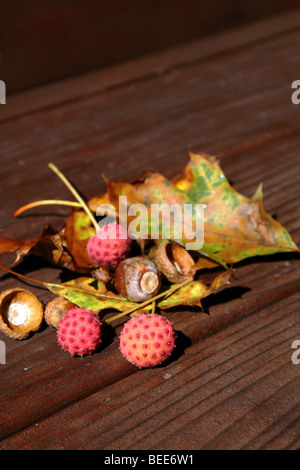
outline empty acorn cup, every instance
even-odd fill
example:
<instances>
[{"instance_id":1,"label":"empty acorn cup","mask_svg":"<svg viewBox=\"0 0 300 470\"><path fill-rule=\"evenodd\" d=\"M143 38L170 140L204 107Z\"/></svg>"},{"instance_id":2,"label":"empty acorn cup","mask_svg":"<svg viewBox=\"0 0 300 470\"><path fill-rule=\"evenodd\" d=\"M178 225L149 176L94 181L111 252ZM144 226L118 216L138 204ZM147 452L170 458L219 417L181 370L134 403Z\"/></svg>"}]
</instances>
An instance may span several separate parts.
<instances>
[{"instance_id":1,"label":"empty acorn cup","mask_svg":"<svg viewBox=\"0 0 300 470\"><path fill-rule=\"evenodd\" d=\"M166 241L154 247L148 256L156 265L161 273L163 273L168 280L173 283L179 283L189 279L193 279L194 273L192 268L195 264L194 260L185 248L177 243L169 241Z\"/></svg>"},{"instance_id":2,"label":"empty acorn cup","mask_svg":"<svg viewBox=\"0 0 300 470\"><path fill-rule=\"evenodd\" d=\"M15 288L4 291L0 296L0 330L8 336L12 338L21 340L27 338L30 333L39 330L42 324L44 316L44 309L43 305L33 293L27 290L20 288Z\"/></svg>"}]
</instances>

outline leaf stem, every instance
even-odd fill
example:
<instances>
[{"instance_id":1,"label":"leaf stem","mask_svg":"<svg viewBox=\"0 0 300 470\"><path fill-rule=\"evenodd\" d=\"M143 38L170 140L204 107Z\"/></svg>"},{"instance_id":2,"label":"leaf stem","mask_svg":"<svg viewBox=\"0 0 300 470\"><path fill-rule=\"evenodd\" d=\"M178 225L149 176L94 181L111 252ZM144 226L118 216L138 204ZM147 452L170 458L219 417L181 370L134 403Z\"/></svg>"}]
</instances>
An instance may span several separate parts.
<instances>
[{"instance_id":1,"label":"leaf stem","mask_svg":"<svg viewBox=\"0 0 300 470\"><path fill-rule=\"evenodd\" d=\"M154 313L153 308L155 312L156 301L161 298L169 295L187 284L192 282L191 278L181 283L174 285L166 291L165 291L142 303L137 304L136 306L126 311L104 320L106 323L110 323L115 320L124 316L132 313L135 311L145 307L151 303L152 303L152 313ZM50 287L56 287L61 288L61 285L40 280L18 273L0 264L0 268L7 272L31 282L33 282L44 285L51 291ZM111 299L111 297L100 294L91 294L104 299ZM84 292L82 289L69 286L65 286L69 289ZM112 300L118 300L117 298L113 297Z\"/></svg>"},{"instance_id":2,"label":"leaf stem","mask_svg":"<svg viewBox=\"0 0 300 470\"><path fill-rule=\"evenodd\" d=\"M16 272L0 264L0 268L4 270L5 271L9 272L9 273L21 278L25 279L25 280L37 283L44 285L48 285L49 284L45 281L38 280L22 274Z\"/></svg>"},{"instance_id":3,"label":"leaf stem","mask_svg":"<svg viewBox=\"0 0 300 470\"><path fill-rule=\"evenodd\" d=\"M0 268L9 273L17 277L19 277L28 281L33 282L44 285L46 287L51 291L54 292L49 287L53 288L63 289L61 284L51 283L30 277L16 272L0 264ZM77 291L86 294L90 294L96 297L98 297L105 300L109 299L110 300L122 301L125 299L119 299L116 297L112 296L108 296L104 294L91 293L86 291L83 289L77 287L69 286L65 286L67 285L63 286L63 287L67 289Z\"/></svg>"},{"instance_id":4,"label":"leaf stem","mask_svg":"<svg viewBox=\"0 0 300 470\"><path fill-rule=\"evenodd\" d=\"M68 188L80 204L85 211L89 217L97 232L99 229L99 227L97 222L94 216L89 208L85 202L79 194L64 175L61 172L53 163L49 163L48 165L50 169L56 173L56 174L61 180Z\"/></svg>"},{"instance_id":5,"label":"leaf stem","mask_svg":"<svg viewBox=\"0 0 300 470\"><path fill-rule=\"evenodd\" d=\"M139 304L133 308L109 318L105 320L106 323L110 323L115 320L122 317L123 316L128 315L139 309L143 308L151 303L153 304L155 301L167 295L171 294L185 285L192 282L192 281L193 280L189 279L181 283L177 284L170 288L168 290L161 293L146 301Z\"/></svg>"}]
</instances>

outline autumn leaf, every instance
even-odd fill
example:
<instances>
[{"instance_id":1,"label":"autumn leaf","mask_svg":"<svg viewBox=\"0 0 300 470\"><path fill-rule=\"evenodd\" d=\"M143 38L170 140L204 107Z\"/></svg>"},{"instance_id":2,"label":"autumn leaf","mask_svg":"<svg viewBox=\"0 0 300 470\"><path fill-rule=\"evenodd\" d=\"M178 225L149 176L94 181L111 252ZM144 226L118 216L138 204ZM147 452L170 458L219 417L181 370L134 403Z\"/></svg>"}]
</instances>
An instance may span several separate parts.
<instances>
[{"instance_id":1,"label":"autumn leaf","mask_svg":"<svg viewBox=\"0 0 300 470\"><path fill-rule=\"evenodd\" d=\"M200 280L196 280L184 286L158 303L158 307L162 309L166 309L180 305L197 306L201 306L201 299L202 299L217 291L222 287L227 284L229 284L229 280L232 274L231 269L216 276L216 277L209 287Z\"/></svg>"},{"instance_id":2,"label":"autumn leaf","mask_svg":"<svg viewBox=\"0 0 300 470\"><path fill-rule=\"evenodd\" d=\"M107 192L101 196L96 196L88 201L89 209L95 212L100 204L112 204L118 214L120 196L126 196L127 205L124 209L129 210L133 205L142 204L146 209L146 213L139 215L134 234L138 237L151 239L158 243L163 239L176 240L184 244L194 242L186 236L184 229L181 239L175 236L176 227L170 223L170 214L160 213L159 217L151 217L153 205L160 206L164 204L170 207L177 205L181 208L188 203L193 209L190 218L192 225L196 225L197 215L195 207L202 203L204 208L204 245L198 250L198 258L194 267L194 272L201 269L214 267L220 265L227 269L229 265L250 257L280 252L299 251L286 229L265 211L261 184L252 198L248 198L239 193L231 186L215 158L204 154L198 155L191 153L189 162L180 175L171 180L158 173L147 172L143 180L132 183L122 182L112 182L107 180ZM53 233L44 233L35 240L26 242L4 238L0 239L0 252L18 251L17 262L27 254L36 254L45 257L56 265L80 272L90 272L95 269L85 249L88 239L96 232L84 209L75 209L67 219L65 229L57 234ZM130 230L136 214L130 213L127 218ZM166 237L164 231L165 227L170 226L170 234Z\"/></svg>"},{"instance_id":3,"label":"autumn leaf","mask_svg":"<svg viewBox=\"0 0 300 470\"><path fill-rule=\"evenodd\" d=\"M204 245L199 251L201 256L196 264L195 270L220 264L225 266L253 256L271 254L279 252L298 251L297 247L284 227L264 211L262 189L260 185L253 197L248 198L240 194L231 186L217 162L215 158L205 155L196 155L191 153L189 162L181 175L170 181L157 173L146 173L144 180L133 184L118 182L108 182L108 192L111 202L115 205L120 196L127 195L128 207L135 203L143 204L149 208L154 204L182 205L189 204L193 205L204 204ZM161 238L164 221L163 216L159 228ZM148 229L148 236L151 232L151 224L144 221ZM184 243L193 241L183 237L180 241ZM196 216L194 213L193 218L194 225Z\"/></svg>"},{"instance_id":4,"label":"autumn leaf","mask_svg":"<svg viewBox=\"0 0 300 470\"><path fill-rule=\"evenodd\" d=\"M25 241L17 239L8 238L0 237L0 253L9 253L13 252L18 251L18 256L21 258L27 254L30 250L46 236L51 236L55 233L51 227L47 226L43 231L40 236L39 236L34 239L29 241Z\"/></svg>"},{"instance_id":5,"label":"autumn leaf","mask_svg":"<svg viewBox=\"0 0 300 470\"><path fill-rule=\"evenodd\" d=\"M91 310L98 315L103 310L110 309L122 312L129 312L134 311L134 315L151 310L151 303L153 299L149 299L146 305L128 301L123 297L108 290L105 284L88 277L83 277L66 282L59 285L51 283L47 284L48 289L55 294L63 297L80 307L84 307ZM228 283L232 274L232 270L228 270L216 276L209 287L200 280L193 281L186 283L182 286L178 285L171 285L167 291L159 293L157 297L161 299L156 304L158 308L165 309L180 305L197 306L201 306L201 299L215 292ZM173 293L172 289L177 289Z\"/></svg>"},{"instance_id":6,"label":"autumn leaf","mask_svg":"<svg viewBox=\"0 0 300 470\"><path fill-rule=\"evenodd\" d=\"M9 238L0 238L0 253L5 253L16 252L17 254L14 265L22 261L25 256L30 255L41 256L48 260L50 263L62 268L66 268L72 271L86 273L92 271L87 267L79 267L68 250L68 245L64 233L64 229L57 233L49 226L43 230L41 235L32 240L27 240L27 241Z\"/></svg>"},{"instance_id":7,"label":"autumn leaf","mask_svg":"<svg viewBox=\"0 0 300 470\"><path fill-rule=\"evenodd\" d=\"M109 205L110 203L110 201L108 193L104 193L104 194L100 196L96 196L90 199L87 203L88 207L95 213L96 213L99 206L104 205Z\"/></svg>"},{"instance_id":8,"label":"autumn leaf","mask_svg":"<svg viewBox=\"0 0 300 470\"><path fill-rule=\"evenodd\" d=\"M89 238L95 234L95 229L91 223L90 219L85 211L75 210L67 217L65 229L65 237L67 242L68 250L71 254L78 266L85 267L90 267L96 269L96 267L92 261L89 257L87 252L86 247Z\"/></svg>"},{"instance_id":9,"label":"autumn leaf","mask_svg":"<svg viewBox=\"0 0 300 470\"><path fill-rule=\"evenodd\" d=\"M252 198L247 198L239 193L231 186L217 162L215 158L204 155L190 154L191 159L183 173L183 177L175 183L177 188L184 186L185 193L194 201L200 201L206 206L205 213L205 245L210 247L227 263L233 263L252 256L265 255L280 252L298 251L297 247L285 228L264 211L262 188L260 184Z\"/></svg>"},{"instance_id":10,"label":"autumn leaf","mask_svg":"<svg viewBox=\"0 0 300 470\"><path fill-rule=\"evenodd\" d=\"M167 204L169 207L175 204L179 205L182 209L184 204L191 202L186 194L176 188L174 184L158 173L146 172L144 180L132 184L124 182L115 182L107 181L108 187L108 193L111 203L116 207L118 207L120 196L126 196L127 200L128 224L131 230L137 236L158 240L163 239L172 239L174 228L169 222L168 213L162 212L159 217L153 217L153 209L156 205ZM131 212L133 205L143 205L147 210L137 214L134 212L131 216ZM166 227L170 227L170 236L166 237L163 232ZM136 233L133 229L133 222L135 219L138 227Z\"/></svg>"},{"instance_id":11,"label":"autumn leaf","mask_svg":"<svg viewBox=\"0 0 300 470\"><path fill-rule=\"evenodd\" d=\"M97 281L92 278L86 277L88 278L80 278L56 285L50 284L47 286L50 291L55 294L63 297L80 307L84 307L89 310L92 310L95 314L99 314L102 310L111 309L123 312L133 308L138 307L138 304L127 300L121 296L107 290L106 286L103 282Z\"/></svg>"}]
</instances>

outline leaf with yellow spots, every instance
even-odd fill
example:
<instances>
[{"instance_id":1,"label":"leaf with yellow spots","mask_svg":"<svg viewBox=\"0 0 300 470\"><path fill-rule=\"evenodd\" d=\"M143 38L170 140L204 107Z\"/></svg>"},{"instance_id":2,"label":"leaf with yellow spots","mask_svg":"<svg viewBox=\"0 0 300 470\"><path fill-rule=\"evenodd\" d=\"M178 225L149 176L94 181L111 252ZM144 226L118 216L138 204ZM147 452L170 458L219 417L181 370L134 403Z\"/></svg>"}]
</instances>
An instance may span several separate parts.
<instances>
[{"instance_id":1,"label":"leaf with yellow spots","mask_svg":"<svg viewBox=\"0 0 300 470\"><path fill-rule=\"evenodd\" d=\"M206 247L210 249L227 264L235 263L243 259L259 255L266 255L281 252L298 251L298 248L285 228L265 211L263 203L262 185L259 186L253 197L248 198L239 193L231 186L220 167L215 158L204 155L190 154L190 161L186 167L181 178L174 180L176 187L180 187L185 182L185 192L193 201L201 201L205 206L204 230L205 230L203 251L207 251Z\"/></svg>"},{"instance_id":2,"label":"leaf with yellow spots","mask_svg":"<svg viewBox=\"0 0 300 470\"><path fill-rule=\"evenodd\" d=\"M189 162L181 175L170 181L157 173L146 173L144 180L132 184L120 182L116 183L108 182L108 194L112 204L117 205L119 196L126 195L128 208L133 204L143 204L149 209L147 219L140 219L145 229L141 234L150 237L159 239L163 238L175 239L184 244L195 240L187 238L183 227L182 238L174 237L175 229L167 238L163 232L164 227L169 221L169 214L160 213L160 222L156 232L152 230L153 226L153 220L150 210L154 205L177 205L182 208L188 203L193 207L192 216L192 225L196 226L197 213L195 208L197 204L203 204L204 210L204 244L199 250L200 257L196 263L194 270L215 266L219 264L226 266L246 258L261 255L266 255L278 252L298 251L298 248L285 228L265 211L263 204L262 189L260 185L252 198L248 198L237 192L230 184L215 158L203 154L199 155L191 153Z\"/></svg>"},{"instance_id":3,"label":"leaf with yellow spots","mask_svg":"<svg viewBox=\"0 0 300 470\"><path fill-rule=\"evenodd\" d=\"M76 262L78 266L82 266L90 268L97 268L89 257L87 252L86 247L89 238L95 234L95 229L92 224L88 216L85 211L81 210L74 210L67 218L66 222L65 231L65 235L69 251Z\"/></svg>"},{"instance_id":4,"label":"leaf with yellow spots","mask_svg":"<svg viewBox=\"0 0 300 470\"><path fill-rule=\"evenodd\" d=\"M147 172L143 180L132 183L107 181L107 192L99 197L95 197L88 202L89 209L96 213L97 206L111 204L119 218L125 213L128 227L141 244L144 238L153 240L157 243L164 239L176 241L186 246L198 240L194 232L200 219L204 224L204 242L202 247L196 248L198 258L194 267L194 271L221 265L225 268L246 258L261 255L267 255L279 252L291 252L299 250L286 229L266 212L263 202L262 186L260 184L254 195L250 198L243 196L232 187L215 158L204 154L198 155L191 153L190 160L179 177L169 180L159 173ZM77 207L67 219L64 231L63 244L59 248L43 250L46 242L50 241L44 236L37 241L27 242L21 256L26 252L37 254L37 248L43 248L42 255L51 255L51 262L82 272L95 269L86 251L87 240L95 233L95 228L91 223L87 214L82 208L78 210L78 203L69 203ZM2 238L0 242L0 252L7 252L19 250L23 242ZM126 196L121 210L119 212L121 196ZM204 207L202 213L197 209L200 204ZM185 230L187 226L192 228L189 232ZM187 207L191 208L190 212L185 212ZM31 207L39 205L35 202Z\"/></svg>"},{"instance_id":5,"label":"leaf with yellow spots","mask_svg":"<svg viewBox=\"0 0 300 470\"><path fill-rule=\"evenodd\" d=\"M168 296L158 303L158 307L164 310L173 307L180 305L197 306L201 306L201 299L202 299L218 291L222 287L229 283L229 280L232 273L230 269L216 276L212 283L208 287L202 280L197 280L193 281L182 287L175 292Z\"/></svg>"},{"instance_id":6,"label":"leaf with yellow spots","mask_svg":"<svg viewBox=\"0 0 300 470\"><path fill-rule=\"evenodd\" d=\"M53 293L63 297L79 307L83 307L94 312L96 314L98 314L104 310L116 310L121 312L125 312L133 309L139 313L139 304L134 302L129 301L120 295L108 290L104 282L98 281L90 277L82 277L59 284L46 283L47 288ZM143 309L143 311L149 310L151 306Z\"/></svg>"}]
</instances>

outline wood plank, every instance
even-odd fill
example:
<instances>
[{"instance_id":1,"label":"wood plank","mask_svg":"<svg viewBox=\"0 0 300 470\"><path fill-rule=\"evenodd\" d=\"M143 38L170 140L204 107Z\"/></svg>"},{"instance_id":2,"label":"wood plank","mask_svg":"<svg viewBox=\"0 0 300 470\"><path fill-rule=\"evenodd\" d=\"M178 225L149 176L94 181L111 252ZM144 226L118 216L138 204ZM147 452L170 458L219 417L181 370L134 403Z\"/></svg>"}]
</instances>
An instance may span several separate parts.
<instances>
[{"instance_id":1,"label":"wood plank","mask_svg":"<svg viewBox=\"0 0 300 470\"><path fill-rule=\"evenodd\" d=\"M231 437L250 426L243 441L240 435L239 447L297 446L298 408L293 394L298 382L299 367L290 364L290 343L300 333L296 308L300 284L299 256L285 254L240 262L231 287L204 300L205 313L195 309L173 309L166 313L180 333L176 359L166 366L150 371L140 371L123 359L118 349L118 335L122 325L121 321L106 330L104 346L92 357L72 359L57 347L54 329L47 327L26 341L18 342L2 337L7 345L7 364L1 367L1 402L3 448L22 447L111 447L115 441L119 447L141 446L140 437L146 436L149 447L180 445L174 433L177 426L183 431L183 445L188 445L192 430L203 425L204 435L197 443L204 447L235 446ZM300 35L295 26L278 33L278 21L272 36L272 26L261 43L262 27L245 33L250 40L246 49L233 46L226 56L217 53L202 60L181 65L180 60L163 75L150 74L135 82L127 82L81 99L68 102L61 101L59 106L36 106L42 96L37 90L31 111L26 112L21 99L18 118L3 120L0 130L2 202L0 218L3 235L30 238L38 235L49 220L58 227L63 224L66 209L48 208L40 217L29 214L21 220L12 220L12 212L27 201L54 197L69 198L68 192L47 167L47 162L52 159L88 198L105 190L101 172L111 179L136 179L145 169L158 170L170 178L181 170L187 159L187 148L219 155L224 170L236 189L250 197L260 182L264 182L265 206L290 231L296 242L300 243L299 183L299 109L290 103L291 85L299 68L298 46ZM39 279L58 281L69 275L33 258L29 258L17 269ZM1 289L25 284L4 274L1 279ZM281 413L270 411L281 398L285 392L288 400ZM45 303L52 298L52 293L29 286ZM168 428L168 392L173 398L170 418L172 426ZM100 435L110 424L122 422L124 417L124 425L115 426L104 436ZM132 418L130 414L137 400L141 414ZM202 404L196 401L202 383L205 393ZM175 382L166 380L170 370L179 374ZM261 426L250 428L257 415L261 418ZM227 417L223 424L218 421L218 409ZM14 257L6 256L1 261L9 266ZM166 434L165 442L159 438L160 426ZM181 405L187 409L186 416L179 413ZM226 356L230 370L222 368ZM244 338L230 342L236 333ZM150 441L144 424L149 422ZM65 89L72 86L73 81L65 81ZM213 273L206 273L205 280L211 280ZM120 385L125 393L120 403ZM88 76L81 79L83 83L89 84ZM218 331L242 318L239 323ZM135 61L135 69L138 73L139 61ZM221 383L225 391L217 393ZM216 368L209 369L217 358ZM233 412L227 415L226 404ZM216 347L220 354L213 358ZM268 430L268 415L272 424ZM204 431L210 422L209 432Z\"/></svg>"},{"instance_id":2,"label":"wood plank","mask_svg":"<svg viewBox=\"0 0 300 470\"><path fill-rule=\"evenodd\" d=\"M300 367L291 362L291 344L300 334L298 307L300 298L298 293L262 310L253 317L249 317L186 349L183 354L165 367L140 371L80 401L3 441L0 449L20 448L25 449L136 449L225 449L246 447L251 449L273 447L272 439L277 449L292 445L297 436L299 413L298 391L300 380Z\"/></svg>"},{"instance_id":3,"label":"wood plank","mask_svg":"<svg viewBox=\"0 0 300 470\"><path fill-rule=\"evenodd\" d=\"M277 141L261 149L256 151L255 155L251 155L251 160L245 158L246 166L243 158L236 160L237 167L232 164L229 167L233 169L241 167L241 173L235 173L236 188L242 190L247 187L249 173L253 172L253 179L255 186L251 181L251 192L247 191L249 196L261 179L267 184L264 186L265 192L265 201L266 209L272 213L276 211L277 218L284 223L291 232L297 242L299 239L299 233L298 200L299 198L297 182L298 174L294 171L293 166L297 161L298 157L298 142L293 140L287 144L284 140L280 146ZM46 280L59 281L61 273L59 271L46 268L44 264L32 264L33 260L30 261L23 268L22 272L31 272L32 277ZM33 231L32 235L37 235L33 232L39 224L39 219L28 216L24 225L24 220L18 221L14 221L15 233L23 229L26 237L29 228ZM287 164L291 167L292 175L288 184L282 176L282 170ZM4 287L8 288L16 283L22 285L19 281L15 281L6 275L2 281ZM45 301L49 300L49 294L36 288L35 293ZM295 188L291 194L287 192L287 185L290 185L293 180L295 181ZM272 155L272 167L270 172L268 166L268 160ZM282 151L287 152L287 157L282 162ZM287 255L283 255L281 266L285 264L284 257L288 261ZM297 259L296 255L291 261L296 267ZM257 269L263 269L262 263L257 263ZM46 223L49 218L46 214L43 219ZM31 221L33 219L33 224L31 228L27 220ZM281 270L282 280L284 282L284 274ZM270 258L266 257L264 261L268 262ZM290 270L289 265L286 270Z\"/></svg>"},{"instance_id":4,"label":"wood plank","mask_svg":"<svg viewBox=\"0 0 300 470\"><path fill-rule=\"evenodd\" d=\"M290 101L290 84L297 72L298 60L288 63L288 56L296 56L298 35L289 37L289 47L285 64L276 62L278 48L287 48L286 40L272 43L262 49L259 56L262 62L265 55L270 56L270 65L266 70L263 64L254 75L253 68L258 61L258 53L256 47L246 62L242 81L239 72L244 53L237 53L231 60L227 58L208 67L200 66L161 78L151 79L147 83L105 94L86 102L84 106L80 103L63 106L59 112L53 110L38 113L33 116L2 126L2 137L1 154L6 166L3 170L4 188L13 187L11 201L18 196L17 187L31 172L31 166L37 162L42 166L37 181L29 186L28 198L53 196L52 185L54 179L45 180L50 175L45 163L50 160L59 163L71 177L80 176L80 187L82 191L88 190L90 194L95 194L95 187L104 188L104 183L101 179L101 172L112 178L141 176L143 169L149 169L149 160L154 170L170 172L182 168L182 159L186 159L188 147L197 150L216 154L222 158L244 154L266 143L271 139L283 139L298 132L298 110ZM171 171L165 163L164 159L172 157L175 161ZM127 155L125 168L116 162ZM281 77L282 65L291 81ZM227 76L225 89L216 88L216 84L222 84ZM4 213L4 225L11 214ZM229 123L228 112L234 117ZM269 104L267 111L264 104L267 99ZM137 106L144 99L144 107ZM21 200L16 199L15 204L22 204ZM218 129L218 139L213 138ZM16 142L15 131L20 136ZM100 175L94 182L94 174Z\"/></svg>"},{"instance_id":5,"label":"wood plank","mask_svg":"<svg viewBox=\"0 0 300 470\"><path fill-rule=\"evenodd\" d=\"M203 40L198 40L159 51L154 54L144 54L140 58L130 60L114 65L74 76L10 95L6 106L0 107L0 121L8 119L16 119L22 115L45 109L52 108L62 104L84 99L88 96L93 96L116 88L133 85L142 81L147 81L152 77L168 74L175 69L192 66L194 63L207 62L232 53L236 50L246 51L254 45L270 41L279 36L283 36L298 29L299 10L292 10L291 12L258 21L248 26L238 27L233 30L214 35Z\"/></svg>"},{"instance_id":6,"label":"wood plank","mask_svg":"<svg viewBox=\"0 0 300 470\"><path fill-rule=\"evenodd\" d=\"M49 328L22 343L4 339L8 349L7 366L3 367L1 383L1 409L2 421L1 438L8 436L75 402L83 399L89 395L123 378L136 372L136 368L123 359L118 349L119 345L118 338L121 326L114 329L104 329L105 342L98 352L91 357L77 358L72 359L58 347L53 329ZM175 327L180 332L181 342L179 350L183 350L191 343L195 343L237 319L257 312L264 306L274 304L300 290L299 277L299 267L285 274L284 262L280 267L261 276L260 285L251 288L251 281L246 282L248 292L237 298L243 291L238 281L232 292L228 289L203 303L210 314L200 313L192 309L188 311L180 309L165 314L174 323ZM252 282L261 271L258 263L252 274ZM266 286L266 277L270 287Z\"/></svg>"},{"instance_id":7,"label":"wood plank","mask_svg":"<svg viewBox=\"0 0 300 470\"><path fill-rule=\"evenodd\" d=\"M20 4L12 0L8 2L2 2L0 9L0 38L1 46L0 55L1 77L7 84L8 92L13 92L108 65L170 46L202 37L210 33L235 26L294 7L298 7L297 0L289 0L281 4L270 3L266 5L259 2L255 5L244 2L238 5L232 0L225 3L217 0L207 3L200 3L195 0L187 0L184 5L180 0L165 0L161 2L148 2L144 0L133 0L125 5L121 0L114 0L109 3L101 1L87 0L83 3L79 0L73 0L71 9L68 0L54 0L41 3L34 0L27 0L26 4Z\"/></svg>"}]
</instances>

